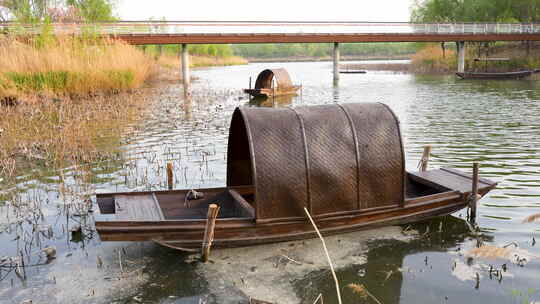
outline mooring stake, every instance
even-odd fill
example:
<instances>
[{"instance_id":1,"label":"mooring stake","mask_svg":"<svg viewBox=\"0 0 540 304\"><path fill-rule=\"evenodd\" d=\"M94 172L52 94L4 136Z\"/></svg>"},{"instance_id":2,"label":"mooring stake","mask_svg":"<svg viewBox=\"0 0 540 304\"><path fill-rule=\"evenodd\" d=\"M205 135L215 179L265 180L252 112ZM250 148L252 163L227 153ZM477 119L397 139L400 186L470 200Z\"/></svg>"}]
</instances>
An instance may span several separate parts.
<instances>
[{"instance_id":1,"label":"mooring stake","mask_svg":"<svg viewBox=\"0 0 540 304\"><path fill-rule=\"evenodd\" d=\"M167 163L167 179L168 189L171 190L172 190L174 185L174 181L173 178L174 178L173 173L173 164L171 163Z\"/></svg>"},{"instance_id":2,"label":"mooring stake","mask_svg":"<svg viewBox=\"0 0 540 304\"><path fill-rule=\"evenodd\" d=\"M475 162L473 165L472 189L471 193L470 206L471 213L470 217L473 222L475 221L477 213L477 203L478 199L479 173L479 164Z\"/></svg>"},{"instance_id":3,"label":"mooring stake","mask_svg":"<svg viewBox=\"0 0 540 304\"><path fill-rule=\"evenodd\" d=\"M203 262L207 262L210 254L210 250L214 237L215 222L219 212L220 207L215 204L210 204L208 208L207 219L204 236L204 239L202 245L202 249L201 258Z\"/></svg>"},{"instance_id":4,"label":"mooring stake","mask_svg":"<svg viewBox=\"0 0 540 304\"><path fill-rule=\"evenodd\" d=\"M430 155L432 150L432 146L430 145L428 145L424 147L424 149L421 160L420 161L420 171L423 172L427 171Z\"/></svg>"}]
</instances>

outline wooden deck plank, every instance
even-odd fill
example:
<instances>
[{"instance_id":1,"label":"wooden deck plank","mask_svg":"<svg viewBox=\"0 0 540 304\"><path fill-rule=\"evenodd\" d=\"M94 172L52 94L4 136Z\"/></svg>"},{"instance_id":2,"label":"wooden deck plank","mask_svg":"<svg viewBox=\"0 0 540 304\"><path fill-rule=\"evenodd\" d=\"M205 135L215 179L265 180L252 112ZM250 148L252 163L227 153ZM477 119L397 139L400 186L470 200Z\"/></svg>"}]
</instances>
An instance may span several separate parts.
<instances>
[{"instance_id":1,"label":"wooden deck plank","mask_svg":"<svg viewBox=\"0 0 540 304\"><path fill-rule=\"evenodd\" d=\"M164 219L160 206L154 198L154 194L144 194L139 196L117 195L115 196L116 212L117 219L123 221L159 221Z\"/></svg>"},{"instance_id":2,"label":"wooden deck plank","mask_svg":"<svg viewBox=\"0 0 540 304\"><path fill-rule=\"evenodd\" d=\"M442 167L441 169L431 170L423 172L410 172L410 177L417 181L437 188L440 190L446 190L459 191L463 193L470 192L472 187L472 176L464 172L454 170L450 170ZM483 189L492 187L497 183L484 179L479 179L479 189Z\"/></svg>"}]
</instances>

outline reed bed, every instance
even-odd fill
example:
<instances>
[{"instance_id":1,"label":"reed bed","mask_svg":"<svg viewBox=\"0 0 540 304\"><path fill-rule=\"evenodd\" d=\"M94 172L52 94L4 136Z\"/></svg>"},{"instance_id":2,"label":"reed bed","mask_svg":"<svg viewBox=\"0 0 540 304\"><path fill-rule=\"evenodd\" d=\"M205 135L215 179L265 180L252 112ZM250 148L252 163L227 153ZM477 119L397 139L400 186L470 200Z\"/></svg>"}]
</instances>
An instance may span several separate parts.
<instances>
[{"instance_id":1,"label":"reed bed","mask_svg":"<svg viewBox=\"0 0 540 304\"><path fill-rule=\"evenodd\" d=\"M31 95L38 94L50 96L85 96L99 92L109 92L137 88L151 75L153 62L150 58L134 47L119 41L104 39L79 39L68 37L53 37L45 39L41 38L34 41L22 42L8 38L3 38L0 43L0 97L13 96L23 99L25 95Z\"/></svg>"},{"instance_id":2,"label":"reed bed","mask_svg":"<svg viewBox=\"0 0 540 304\"><path fill-rule=\"evenodd\" d=\"M454 72L457 67L457 63L456 52L452 50L448 50L443 51L439 45L427 45L411 57L411 63L412 65L411 70L415 72L426 73L434 73L432 72L443 73Z\"/></svg>"},{"instance_id":3,"label":"reed bed","mask_svg":"<svg viewBox=\"0 0 540 304\"><path fill-rule=\"evenodd\" d=\"M87 163L98 159L102 159L115 152L123 129L138 119L147 102L147 97L141 93L122 94L112 96L100 96L89 99L68 99L48 100L35 97L27 99L18 105L10 107L0 106L0 127L3 131L0 136L0 175L7 179L17 176L20 170L40 167L51 168L60 168L75 163Z\"/></svg>"},{"instance_id":4,"label":"reed bed","mask_svg":"<svg viewBox=\"0 0 540 304\"><path fill-rule=\"evenodd\" d=\"M42 167L51 169L60 168L69 164L90 162L109 153L116 147L124 128L138 119L144 109L148 99L143 91L133 89L140 88L154 73L154 61L136 48L122 42L105 39L79 39L67 37L40 37L34 41L22 42L7 38L0 39L0 114L0 183L5 182L21 173L23 169Z\"/></svg>"}]
</instances>

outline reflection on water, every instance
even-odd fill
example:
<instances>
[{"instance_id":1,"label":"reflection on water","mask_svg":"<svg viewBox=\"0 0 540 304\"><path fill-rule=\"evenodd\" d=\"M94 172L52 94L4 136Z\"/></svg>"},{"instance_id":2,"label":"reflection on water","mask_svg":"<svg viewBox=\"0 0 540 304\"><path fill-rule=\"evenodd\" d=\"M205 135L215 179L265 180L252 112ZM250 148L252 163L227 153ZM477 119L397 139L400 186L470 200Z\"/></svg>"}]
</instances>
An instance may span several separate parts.
<instances>
[{"instance_id":1,"label":"reflection on water","mask_svg":"<svg viewBox=\"0 0 540 304\"><path fill-rule=\"evenodd\" d=\"M293 101L297 96L293 95L283 95L285 96L265 97L254 97L250 99L248 104L252 106L261 107L282 107L291 106L291 105Z\"/></svg>"},{"instance_id":2,"label":"reflection on water","mask_svg":"<svg viewBox=\"0 0 540 304\"><path fill-rule=\"evenodd\" d=\"M52 302L62 303L69 298L76 302L130 302L135 296L149 302L189 303L198 301L197 295L214 294L210 299L219 301L214 290L208 290L204 279L195 274L193 264L177 253L148 244L101 243L93 231L93 218L100 215L90 196L93 192L132 191L166 188L165 168L168 161L174 165L175 188L191 188L221 186L225 184L227 135L230 116L236 106L244 105L273 107L346 102L382 102L388 104L399 117L405 142L408 169L415 169L425 144L433 145L432 166L449 166L469 170L473 161L481 162L481 175L499 182L499 186L480 202L478 219L484 241L500 246L514 242L534 256L540 256L540 251L532 240L540 230L540 223L522 224L527 215L540 212L540 87L537 81L478 81L458 80L451 76L421 76L375 72L364 74L343 74L338 87L332 85L331 62L317 63L270 63L196 70L194 74L202 80L193 84L193 97L183 102L181 87L175 86L164 89L159 96L159 101L146 115L144 121L127 130L117 157L93 164L87 168L67 168L62 172L49 172L36 177L32 172L19 177L17 185L4 185L0 199L8 203L0 205L0 265L5 262L4 256L23 260L28 265L39 265L19 274L11 268L0 266L0 298L12 298L14 304L30 297L45 299L54 294ZM524 268L507 261L468 260L461 253L476 245L477 238L462 221L452 216L413 226L421 235L409 242L375 240L371 242L366 264L348 267L339 272L346 304L362 301L344 285L359 282L384 303L422 303L479 302L507 303L540 300L538 293L528 294L527 288L536 289L539 262L533 258ZM285 67L302 85L302 93L295 97L250 101L240 90L249 76L264 68ZM309 302L321 292L325 294L325 302L332 302L333 291L328 270L316 270L304 277L293 278L299 298ZM58 259L49 262L39 250L48 246L56 246ZM129 280L113 280L119 273L120 259L133 285L119 285ZM494 279L487 269L507 267L502 280ZM59 281L70 287L70 292L61 289ZM480 279L477 287L476 272Z\"/></svg>"}]
</instances>

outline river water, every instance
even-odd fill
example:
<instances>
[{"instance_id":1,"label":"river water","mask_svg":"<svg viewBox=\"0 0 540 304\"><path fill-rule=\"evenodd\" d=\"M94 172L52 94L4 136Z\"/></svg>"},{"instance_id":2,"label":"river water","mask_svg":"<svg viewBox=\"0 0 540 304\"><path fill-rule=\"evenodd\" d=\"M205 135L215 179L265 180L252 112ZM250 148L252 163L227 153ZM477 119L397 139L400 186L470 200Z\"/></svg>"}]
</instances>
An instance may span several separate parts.
<instances>
[{"instance_id":1,"label":"river water","mask_svg":"<svg viewBox=\"0 0 540 304\"><path fill-rule=\"evenodd\" d=\"M192 102L183 102L180 85L170 85L158 91L156 104L147 111L144 121L126 130L117 159L108 159L94 164L82 174L80 168L66 168L63 172L33 173L18 177L16 185L3 185L0 207L0 259L25 262L25 268L12 267L13 263L0 266L0 303L19 303L30 298L36 303L194 303L201 302L235 303L251 296L276 301L277 290L265 294L255 287L247 288L234 280L247 266L233 260L251 257L255 266L264 269L264 261L255 259L258 255L277 248L260 246L236 251L216 250L216 256L210 266L201 265L193 257L151 244L102 243L93 230L93 218L100 216L92 194L96 192L129 191L165 188L165 164L172 161L175 173L175 188L219 187L225 184L227 135L230 116L235 107L250 104L240 89L248 86L248 79L265 68L286 67L295 82L302 85L301 95L287 100L270 100L253 106L295 106L341 102L381 102L389 105L400 118L408 170L415 170L425 144L434 146L430 167L447 166L469 171L473 161L481 162L481 176L499 182L499 186L479 202L478 232L472 232L464 220L465 210L446 217L401 228L354 234L342 238L355 245L356 236L362 240L359 252L335 253L340 256L338 275L344 303L390 303L529 303L540 302L540 248L540 222L524 223L525 218L540 211L540 84L534 80L506 81L475 81L459 80L452 76L414 75L370 70L368 74L342 74L339 87L332 86L331 62L260 63L241 66L199 69L192 72L198 79L193 86L194 95ZM288 281L280 303L298 302L311 303L322 292L325 303L337 303L334 284L325 265L300 266L294 272L295 262L267 272L247 271L249 277L256 285L281 286L283 279ZM480 243L507 248L508 256L494 259L468 257L466 253ZM49 246L56 247L56 259L47 259L40 250ZM303 242L304 251L321 251L318 242ZM356 292L350 283L362 284L371 295ZM285 273L272 281L262 277L280 271ZM81 232L70 232L81 226Z\"/></svg>"}]
</instances>

